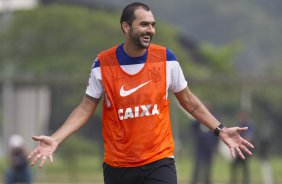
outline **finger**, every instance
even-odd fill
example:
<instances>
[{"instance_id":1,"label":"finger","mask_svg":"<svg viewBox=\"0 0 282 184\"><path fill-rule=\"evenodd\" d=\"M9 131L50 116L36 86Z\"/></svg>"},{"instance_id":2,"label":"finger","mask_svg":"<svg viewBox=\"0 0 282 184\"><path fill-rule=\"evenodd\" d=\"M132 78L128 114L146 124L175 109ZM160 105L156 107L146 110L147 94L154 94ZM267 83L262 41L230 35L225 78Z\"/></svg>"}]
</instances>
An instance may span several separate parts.
<instances>
[{"instance_id":1,"label":"finger","mask_svg":"<svg viewBox=\"0 0 282 184\"><path fill-rule=\"evenodd\" d=\"M37 154L33 159L31 163L32 166L36 164L38 160L41 156L41 154Z\"/></svg>"},{"instance_id":2,"label":"finger","mask_svg":"<svg viewBox=\"0 0 282 184\"><path fill-rule=\"evenodd\" d=\"M238 127L238 130L239 132L248 130L248 127Z\"/></svg>"},{"instance_id":3,"label":"finger","mask_svg":"<svg viewBox=\"0 0 282 184\"><path fill-rule=\"evenodd\" d=\"M250 155L252 155L252 152L243 145L241 145L240 148L241 149L246 153Z\"/></svg>"},{"instance_id":4,"label":"finger","mask_svg":"<svg viewBox=\"0 0 282 184\"><path fill-rule=\"evenodd\" d=\"M230 148L231 155L234 159L235 157L235 149L234 148Z\"/></svg>"},{"instance_id":5,"label":"finger","mask_svg":"<svg viewBox=\"0 0 282 184\"><path fill-rule=\"evenodd\" d=\"M30 160L36 153L37 155L37 149L35 149L28 155L27 159Z\"/></svg>"},{"instance_id":6,"label":"finger","mask_svg":"<svg viewBox=\"0 0 282 184\"><path fill-rule=\"evenodd\" d=\"M244 140L243 143L244 144L249 147L254 148L254 147L251 143L246 140Z\"/></svg>"},{"instance_id":7,"label":"finger","mask_svg":"<svg viewBox=\"0 0 282 184\"><path fill-rule=\"evenodd\" d=\"M41 141L43 137L44 136L32 136L32 139L36 141Z\"/></svg>"},{"instance_id":8,"label":"finger","mask_svg":"<svg viewBox=\"0 0 282 184\"><path fill-rule=\"evenodd\" d=\"M39 168L42 168L46 160L46 156L43 156L39 165Z\"/></svg>"},{"instance_id":9,"label":"finger","mask_svg":"<svg viewBox=\"0 0 282 184\"><path fill-rule=\"evenodd\" d=\"M50 163L53 163L53 156L51 155L48 156Z\"/></svg>"},{"instance_id":10,"label":"finger","mask_svg":"<svg viewBox=\"0 0 282 184\"><path fill-rule=\"evenodd\" d=\"M243 159L245 159L245 158L239 147L236 147L236 150L239 156Z\"/></svg>"}]
</instances>

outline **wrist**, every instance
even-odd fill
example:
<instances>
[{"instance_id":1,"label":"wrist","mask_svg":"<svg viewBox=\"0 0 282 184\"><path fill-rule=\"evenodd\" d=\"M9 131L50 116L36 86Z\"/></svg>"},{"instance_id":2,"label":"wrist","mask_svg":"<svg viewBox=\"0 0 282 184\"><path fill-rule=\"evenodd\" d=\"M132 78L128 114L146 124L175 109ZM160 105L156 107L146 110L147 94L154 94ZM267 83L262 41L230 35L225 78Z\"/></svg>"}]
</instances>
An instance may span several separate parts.
<instances>
[{"instance_id":1,"label":"wrist","mask_svg":"<svg viewBox=\"0 0 282 184\"><path fill-rule=\"evenodd\" d=\"M221 138L226 137L227 133L227 127L223 127L219 135Z\"/></svg>"},{"instance_id":2,"label":"wrist","mask_svg":"<svg viewBox=\"0 0 282 184\"><path fill-rule=\"evenodd\" d=\"M224 129L224 125L220 123L214 130L213 132L215 136L219 136L223 129Z\"/></svg>"},{"instance_id":3,"label":"wrist","mask_svg":"<svg viewBox=\"0 0 282 184\"><path fill-rule=\"evenodd\" d=\"M58 145L60 145L62 141L62 139L60 139L60 138L53 135L49 137L54 141L52 142L56 143Z\"/></svg>"}]
</instances>

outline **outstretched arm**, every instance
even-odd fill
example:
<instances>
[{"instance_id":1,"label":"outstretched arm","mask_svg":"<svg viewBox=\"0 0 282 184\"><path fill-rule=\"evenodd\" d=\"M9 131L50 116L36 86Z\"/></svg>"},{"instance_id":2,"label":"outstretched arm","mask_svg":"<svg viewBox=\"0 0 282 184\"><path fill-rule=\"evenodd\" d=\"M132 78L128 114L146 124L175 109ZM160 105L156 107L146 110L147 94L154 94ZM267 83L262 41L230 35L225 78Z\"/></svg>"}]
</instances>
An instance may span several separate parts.
<instances>
[{"instance_id":1,"label":"outstretched arm","mask_svg":"<svg viewBox=\"0 0 282 184\"><path fill-rule=\"evenodd\" d=\"M63 142L66 138L76 131L80 129L89 119L95 111L98 104L98 99L96 99L86 95L78 106L76 107L63 124L55 133L50 136L43 136L45 135L37 136L32 136L33 140L38 141L39 141L39 145L29 154L28 159L31 160L31 165L35 165L39 160L41 160L39 165L40 169L44 164L47 158L49 159L52 164L53 160L53 154L57 148L59 144Z\"/></svg>"},{"instance_id":2,"label":"outstretched arm","mask_svg":"<svg viewBox=\"0 0 282 184\"><path fill-rule=\"evenodd\" d=\"M214 131L220 124L220 122L214 117L200 100L192 93L188 87L177 93L175 93L175 95L179 102L181 106L195 118L206 126L212 131ZM242 128L236 127L232 127L230 128L223 128L219 135L223 141L229 148L232 156L235 157L235 150L236 150L240 157L244 159L245 158L242 152L242 151L250 155L252 155L253 154L249 151L248 147L253 148L255 147L249 142L241 137L239 133L242 131L246 131L248 127Z\"/></svg>"}]
</instances>

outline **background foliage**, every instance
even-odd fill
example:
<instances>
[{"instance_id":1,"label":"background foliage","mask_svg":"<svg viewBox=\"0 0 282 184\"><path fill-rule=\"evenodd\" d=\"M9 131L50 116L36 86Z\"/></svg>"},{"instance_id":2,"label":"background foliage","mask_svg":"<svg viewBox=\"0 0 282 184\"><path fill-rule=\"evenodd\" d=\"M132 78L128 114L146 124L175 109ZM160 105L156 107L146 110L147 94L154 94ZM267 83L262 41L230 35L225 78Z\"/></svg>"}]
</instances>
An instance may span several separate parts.
<instances>
[{"instance_id":1,"label":"background foliage","mask_svg":"<svg viewBox=\"0 0 282 184\"><path fill-rule=\"evenodd\" d=\"M9 23L1 32L0 37L1 43L6 43L0 45L0 52L1 72L0 77L4 75L7 66L12 66L13 76L16 80L26 78L48 84L52 89L52 114L49 128L52 133L61 123L83 96L92 63L98 52L114 45L122 43L123 37L119 24L119 14L114 11L107 11L91 9L67 5L50 5L39 7L29 11L20 11L13 13ZM246 84L244 80L234 68L234 61L237 55L243 48L240 42L236 42L223 46L215 46L211 44L197 44L193 50L180 43L180 31L164 23L160 22L157 26L157 33L153 42L169 47L178 58L191 89L205 102L211 104L222 120L228 125L233 125L237 120L236 114L240 111L240 98L242 86ZM269 121L275 127L281 127L275 122L281 118L278 110L280 106L274 98L280 98L279 88L268 88L269 92L261 94L256 84L247 84L254 87L255 110L251 117L258 117L253 121L259 125ZM91 122L80 132L90 138L101 138L101 109L99 108ZM173 108L172 117L180 122L180 128L187 128L187 119L181 110ZM192 56L195 51L202 57L205 62L200 62ZM260 135L262 129L257 125L256 132ZM179 106L173 98L173 106Z\"/></svg>"},{"instance_id":2,"label":"background foliage","mask_svg":"<svg viewBox=\"0 0 282 184\"><path fill-rule=\"evenodd\" d=\"M1 28L0 37L0 78L5 78L5 74L10 67L14 81L20 81L27 79L32 84L47 84L52 91L52 100L51 117L48 127L48 135L58 128L67 116L84 95L92 63L98 52L123 42L123 34L120 29L119 20L119 13L112 11L98 10L66 5L51 5L39 7L29 11L20 11L13 13L8 24ZM255 125L255 141L256 149L255 155L259 156L260 141L265 138L271 140L273 154L279 155L282 151L281 132L280 134L282 117L280 112L281 106L281 77L276 80L270 80L265 75L249 78L238 72L235 62L246 47L241 40L232 40L226 44L197 43L191 48L181 42L181 31L163 22L157 23L157 32L153 42L164 45L172 50L178 58L190 87L205 103L211 105L211 109L218 118L227 125L235 125L238 120L236 115L241 109L241 98L242 89L246 86L250 88L252 93L251 99L252 107L251 119ZM98 158L102 158L103 150L101 130L101 104L92 119L77 134L66 141L58 151L62 162L73 165L66 168L75 168L75 164L79 167L78 154L84 158L84 154L91 155L99 155ZM177 146L189 155L192 149L190 130L190 120L181 109L171 93L171 113ZM60 165L54 168L63 171L66 167ZM218 7L213 7L210 11L214 12ZM259 35L253 35L254 42ZM240 35L237 31L229 34ZM67 171L74 174L78 170ZM277 74L278 66L273 73ZM282 58L275 54L274 58ZM195 53L202 59L198 60ZM257 18L258 22L263 21ZM239 66L244 68L244 64ZM177 153L181 155L181 150ZM262 26L267 25L265 22Z\"/></svg>"},{"instance_id":3,"label":"background foliage","mask_svg":"<svg viewBox=\"0 0 282 184\"><path fill-rule=\"evenodd\" d=\"M120 29L118 12L99 9L91 9L68 5L49 5L26 11L18 11L12 14L8 23L0 30L0 78L4 78L8 68L12 74L13 81L31 80L28 84L47 84L52 92L52 101L51 116L48 128L48 135L58 128L84 95L92 63L96 56L100 51L121 43L123 39L123 34ZM282 99L281 92L281 79L267 81L265 75L254 78L248 78L239 71L236 62L246 51L246 44L241 40L230 40L224 44L213 44L204 42L198 43L194 41L192 45L186 45L181 41L182 31L161 21L157 23L157 33L154 38L154 42L170 48L178 58L190 87L211 109L218 118L227 125L234 126L238 120L237 115L241 109L242 90L247 86L251 89L252 110L250 115L255 127L255 156L259 156L259 150L265 145L259 145L264 138L271 140L271 152L279 157L282 151L281 132L281 126L282 117L280 112ZM58 150L59 161L55 167L48 167L46 171L48 175L53 173L55 177L59 177L56 173L66 171L70 181L75 182L76 178L75 174L79 174L81 169L86 173L93 170L92 163L96 164L95 169L100 177L100 167L103 150L101 128L101 104L93 117L86 126L64 143ZM171 93L171 113L177 149L182 148L178 153L182 163L186 161L191 164L192 160L184 160L191 157L192 147L190 129L190 120L181 109ZM231 26L237 26L239 19L232 19L233 15L244 10L236 8L236 11L231 11L232 15L224 17L223 24L230 21L235 24L227 26L229 33L240 37L246 32L253 32L242 25L241 32L237 32ZM259 14L258 10L251 18L246 20L255 20L262 28L269 25L268 15L254 16ZM223 172L226 172L226 163L217 160L216 169L220 174L215 174L216 179ZM179 164L182 172L181 179L187 180L186 171L191 171L191 165ZM219 7L215 7L214 3L207 3L213 7L208 6L211 14L216 12L225 16L225 11L218 11ZM198 36L205 40L213 40L204 36L202 29L192 27L190 31L198 31ZM280 61L276 51L266 50L270 55L264 58L273 58ZM251 45L256 45L260 32L256 32L251 38ZM282 161L278 160L274 162L275 174L281 170L278 163ZM218 38L223 39L225 38L217 36L222 29L210 33L214 39ZM275 40L274 35L270 35L266 42L262 39L260 47L265 43L269 44L268 40ZM275 75L281 71L279 65L275 65ZM256 160L254 166L256 173L260 162ZM249 67L248 63L242 63L240 67ZM190 24L195 18L189 17ZM199 17L202 21L206 20L206 17ZM278 31L272 29L268 30L272 33ZM217 40L216 43L222 43L224 40ZM86 176L93 177L92 172ZM241 17L247 16L245 11ZM97 155L93 161L93 155ZM188 1L193 4L197 2Z\"/></svg>"}]
</instances>

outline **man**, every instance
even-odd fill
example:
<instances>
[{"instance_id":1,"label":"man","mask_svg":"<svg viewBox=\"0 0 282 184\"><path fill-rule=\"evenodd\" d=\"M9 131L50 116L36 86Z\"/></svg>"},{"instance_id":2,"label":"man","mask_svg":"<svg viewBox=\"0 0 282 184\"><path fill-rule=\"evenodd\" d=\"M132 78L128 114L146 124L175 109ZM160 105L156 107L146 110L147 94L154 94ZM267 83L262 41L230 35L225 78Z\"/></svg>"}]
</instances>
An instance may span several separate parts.
<instances>
[{"instance_id":1,"label":"man","mask_svg":"<svg viewBox=\"0 0 282 184\"><path fill-rule=\"evenodd\" d=\"M26 158L27 157L25 145L22 136L18 135L18 134L11 135L11 136L9 140L9 167L5 174L5 179L4 183L7 184L20 183L31 184L32 182L32 172L30 167Z\"/></svg>"},{"instance_id":2,"label":"man","mask_svg":"<svg viewBox=\"0 0 282 184\"><path fill-rule=\"evenodd\" d=\"M244 158L246 159L239 158L241 157L236 156L234 160L232 161L231 166L231 173L230 184L234 184L239 183L238 180L238 172L241 168L242 182L244 184L248 184L250 183L250 179L249 162L248 164L249 157ZM247 112L242 111L239 115L239 127L248 127L248 130L240 133L241 138L242 137L249 142L252 142L254 131L251 123L249 120L249 118Z\"/></svg>"},{"instance_id":3,"label":"man","mask_svg":"<svg viewBox=\"0 0 282 184\"><path fill-rule=\"evenodd\" d=\"M47 157L53 163L53 153L66 138L79 129L86 123L95 111L101 96L104 95L103 114L103 132L105 153L104 158L104 183L109 184L159 184L163 183L176 184L177 180L174 159L174 146L169 115L169 102L167 98L168 88L173 92L183 108L206 126L223 140L229 147L232 155L235 156L235 150L244 159L243 151L251 155L247 147L254 148L250 143L242 138L238 133L247 129L238 127L226 128L208 111L202 103L188 88L181 69L174 55L169 49L156 45L150 44L155 33L155 19L149 7L142 3L133 3L126 6L123 11L120 20L121 28L124 33L125 42L99 54L93 65L86 94L82 101L74 110L60 128L52 136L33 136L33 140L41 142L37 148L32 151L28 157L33 165L41 159L39 167L43 166Z\"/></svg>"},{"instance_id":4,"label":"man","mask_svg":"<svg viewBox=\"0 0 282 184\"><path fill-rule=\"evenodd\" d=\"M213 156L217 148L218 142L218 137L214 136L212 132L206 127L202 124L196 120L192 120L192 130L191 134L193 135L194 139L194 166L192 171L191 184L203 183L204 184L210 184L212 183L211 179L211 175L213 160Z\"/></svg>"}]
</instances>

